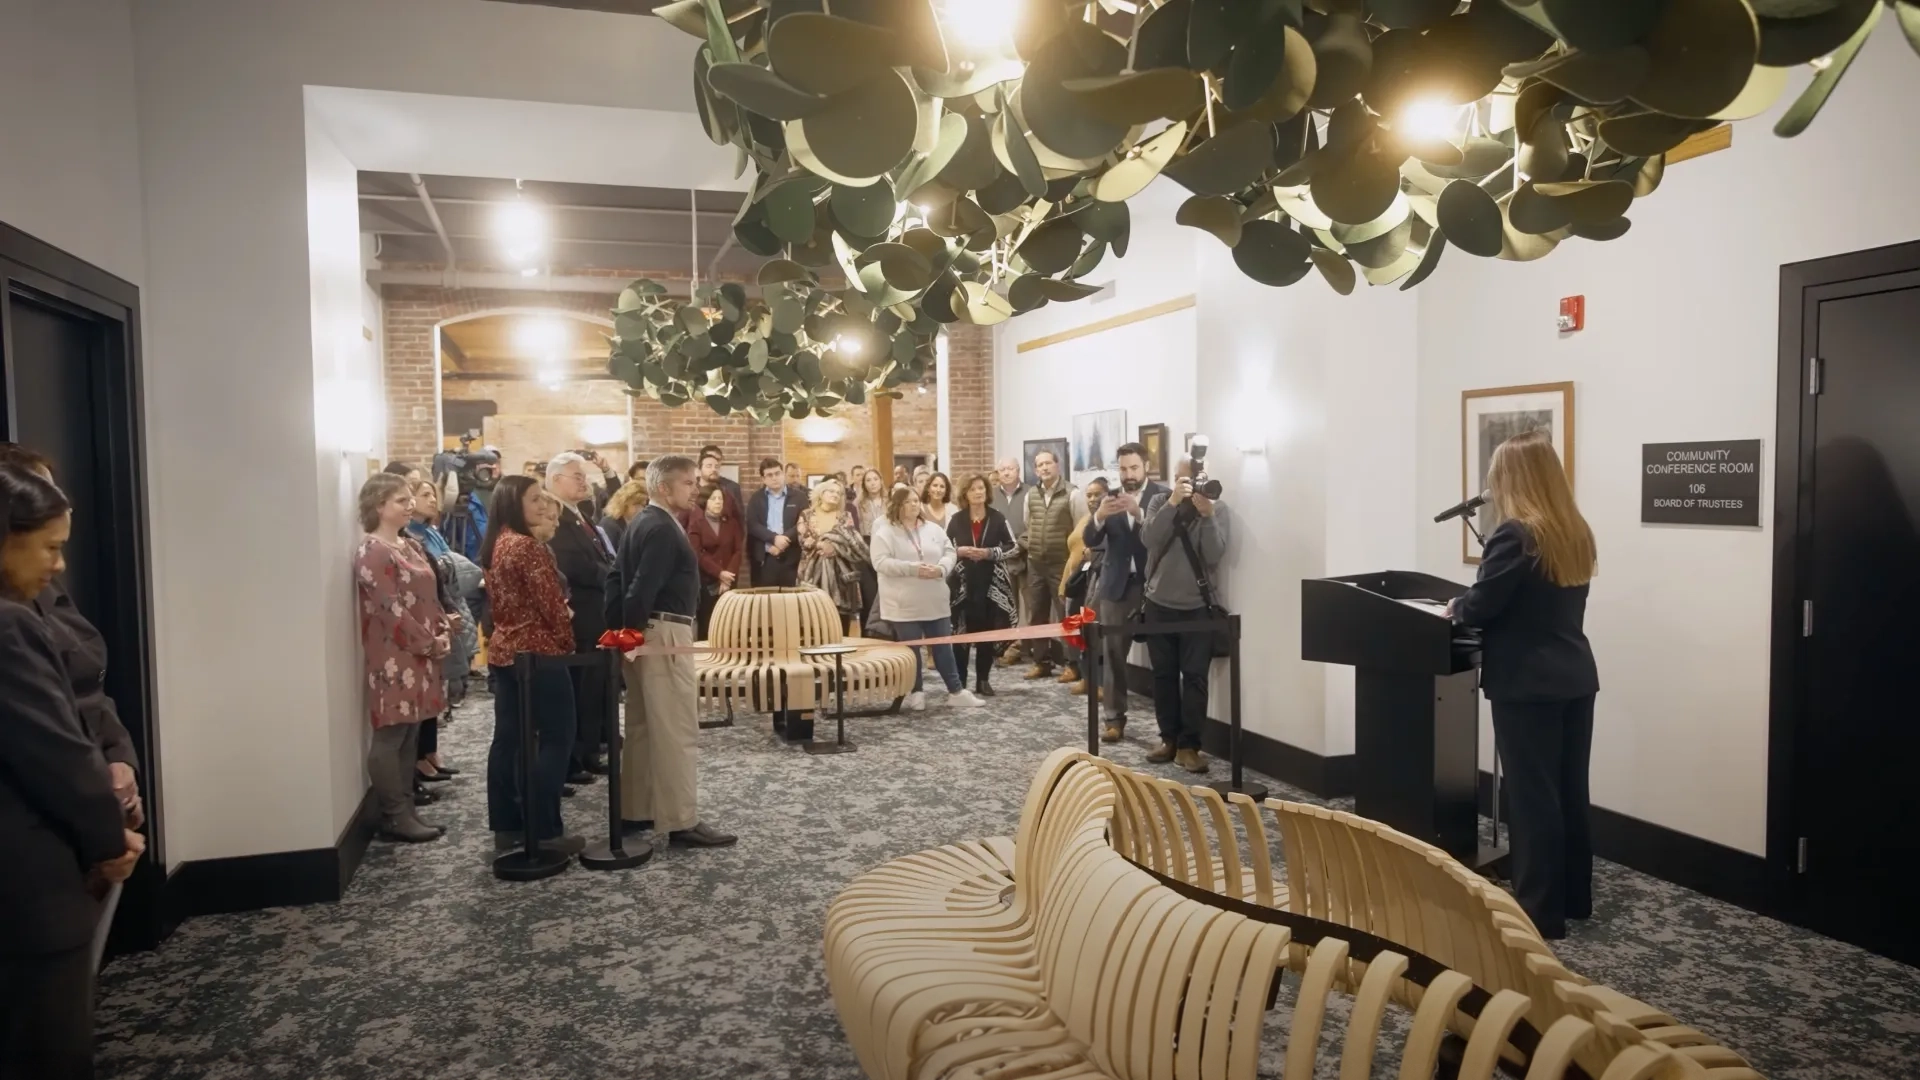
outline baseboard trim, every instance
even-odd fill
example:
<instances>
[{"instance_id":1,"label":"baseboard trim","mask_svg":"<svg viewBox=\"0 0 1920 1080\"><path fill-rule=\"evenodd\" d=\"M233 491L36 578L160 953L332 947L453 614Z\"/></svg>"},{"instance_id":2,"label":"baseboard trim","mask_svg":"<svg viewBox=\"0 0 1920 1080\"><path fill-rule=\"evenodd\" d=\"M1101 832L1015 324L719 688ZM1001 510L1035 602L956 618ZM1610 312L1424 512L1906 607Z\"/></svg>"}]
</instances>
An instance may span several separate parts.
<instances>
[{"instance_id":1,"label":"baseboard trim","mask_svg":"<svg viewBox=\"0 0 1920 1080\"><path fill-rule=\"evenodd\" d=\"M169 875L164 889L168 926L198 916L339 901L358 868L373 836L376 816L372 792L368 791L333 847L184 862Z\"/></svg>"},{"instance_id":2,"label":"baseboard trim","mask_svg":"<svg viewBox=\"0 0 1920 1080\"><path fill-rule=\"evenodd\" d=\"M1759 914L1777 915L1770 900L1765 858L1595 805L1591 812L1595 856ZM1482 815L1492 815L1492 773L1482 770L1479 774L1479 808ZM1503 793L1502 803L1503 821L1510 819Z\"/></svg>"},{"instance_id":3,"label":"baseboard trim","mask_svg":"<svg viewBox=\"0 0 1920 1080\"><path fill-rule=\"evenodd\" d=\"M1294 746L1260 733L1242 730L1244 764L1249 768L1323 798L1339 798L1353 795L1353 755L1326 756ZM1210 754L1223 759L1229 755L1231 728L1227 722L1209 718L1202 734L1203 748ZM1130 663L1127 668L1129 690L1151 699L1152 675L1149 669Z\"/></svg>"}]
</instances>

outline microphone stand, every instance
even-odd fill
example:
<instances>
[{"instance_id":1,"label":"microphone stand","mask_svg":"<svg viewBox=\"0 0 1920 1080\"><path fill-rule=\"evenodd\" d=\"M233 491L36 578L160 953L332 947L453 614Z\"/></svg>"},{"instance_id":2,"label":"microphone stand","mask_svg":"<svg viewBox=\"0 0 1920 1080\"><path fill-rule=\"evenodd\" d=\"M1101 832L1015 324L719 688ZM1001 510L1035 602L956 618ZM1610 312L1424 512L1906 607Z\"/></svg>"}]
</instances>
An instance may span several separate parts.
<instances>
[{"instance_id":1,"label":"microphone stand","mask_svg":"<svg viewBox=\"0 0 1920 1080\"><path fill-rule=\"evenodd\" d=\"M1462 516L1466 526L1483 549L1485 544L1484 538L1480 533L1474 523L1474 518L1477 512L1470 512Z\"/></svg>"}]
</instances>

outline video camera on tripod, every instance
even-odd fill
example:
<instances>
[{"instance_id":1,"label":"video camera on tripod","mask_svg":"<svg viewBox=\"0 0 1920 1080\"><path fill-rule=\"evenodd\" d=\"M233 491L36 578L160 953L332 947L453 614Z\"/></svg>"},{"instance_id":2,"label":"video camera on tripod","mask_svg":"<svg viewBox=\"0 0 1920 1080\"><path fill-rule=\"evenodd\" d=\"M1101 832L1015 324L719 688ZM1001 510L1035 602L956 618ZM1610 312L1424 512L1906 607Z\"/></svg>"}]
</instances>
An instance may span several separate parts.
<instances>
[{"instance_id":1,"label":"video camera on tripod","mask_svg":"<svg viewBox=\"0 0 1920 1080\"><path fill-rule=\"evenodd\" d=\"M432 474L437 484L444 484L444 478L450 474L456 477L459 495L464 496L476 490L489 491L500 474L500 454L489 448L474 449L473 444L479 440L479 431L470 431L460 437L461 448L458 452L446 451L435 454L432 463Z\"/></svg>"}]
</instances>

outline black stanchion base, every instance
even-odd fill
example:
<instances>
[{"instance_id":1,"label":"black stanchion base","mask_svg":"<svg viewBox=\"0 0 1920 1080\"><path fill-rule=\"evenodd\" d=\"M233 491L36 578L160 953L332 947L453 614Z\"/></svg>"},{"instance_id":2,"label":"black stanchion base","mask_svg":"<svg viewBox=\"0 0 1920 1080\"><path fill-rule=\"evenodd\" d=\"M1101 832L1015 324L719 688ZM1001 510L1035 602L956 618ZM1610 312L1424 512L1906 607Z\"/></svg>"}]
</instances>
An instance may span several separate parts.
<instances>
[{"instance_id":1,"label":"black stanchion base","mask_svg":"<svg viewBox=\"0 0 1920 1080\"><path fill-rule=\"evenodd\" d=\"M1214 790L1224 797L1236 793L1243 794L1257 803L1263 801L1268 797L1269 791L1265 786L1252 782L1244 783L1240 788L1235 788L1231 781L1219 781L1204 785Z\"/></svg>"},{"instance_id":2,"label":"black stanchion base","mask_svg":"<svg viewBox=\"0 0 1920 1080\"><path fill-rule=\"evenodd\" d=\"M588 869L605 871L627 869L639 866L649 861L653 855L653 846L648 840L637 838L623 839L619 848L615 849L607 842L599 842L589 845L579 856L580 865Z\"/></svg>"},{"instance_id":3,"label":"black stanchion base","mask_svg":"<svg viewBox=\"0 0 1920 1080\"><path fill-rule=\"evenodd\" d=\"M805 744L805 751L812 755L827 755L853 752L857 749L853 741L845 742L809 742Z\"/></svg>"},{"instance_id":4,"label":"black stanchion base","mask_svg":"<svg viewBox=\"0 0 1920 1080\"><path fill-rule=\"evenodd\" d=\"M699 730L707 730L723 728L730 728L736 725L731 717L718 719L698 721Z\"/></svg>"},{"instance_id":5,"label":"black stanchion base","mask_svg":"<svg viewBox=\"0 0 1920 1080\"><path fill-rule=\"evenodd\" d=\"M530 856L522 849L498 855L493 861L493 874L499 879L509 881L534 881L554 876L566 870L570 860L566 853L545 849L538 849Z\"/></svg>"},{"instance_id":6,"label":"black stanchion base","mask_svg":"<svg viewBox=\"0 0 1920 1080\"><path fill-rule=\"evenodd\" d=\"M1481 844L1469 867L1488 879L1506 879L1509 874L1509 849L1506 845L1494 846Z\"/></svg>"}]
</instances>

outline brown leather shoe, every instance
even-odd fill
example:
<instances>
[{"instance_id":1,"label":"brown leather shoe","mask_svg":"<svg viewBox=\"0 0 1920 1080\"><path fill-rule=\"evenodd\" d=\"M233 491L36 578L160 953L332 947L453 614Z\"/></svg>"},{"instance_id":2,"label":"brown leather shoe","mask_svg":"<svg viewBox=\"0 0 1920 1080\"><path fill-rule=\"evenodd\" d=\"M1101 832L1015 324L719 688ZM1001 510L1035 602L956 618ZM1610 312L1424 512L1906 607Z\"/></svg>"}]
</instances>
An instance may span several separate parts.
<instances>
[{"instance_id":1,"label":"brown leather shoe","mask_svg":"<svg viewBox=\"0 0 1920 1080\"><path fill-rule=\"evenodd\" d=\"M1149 763L1158 764L1163 764L1174 761L1176 757L1176 749L1170 744L1162 742L1146 755L1146 759Z\"/></svg>"},{"instance_id":2,"label":"brown leather shoe","mask_svg":"<svg viewBox=\"0 0 1920 1080\"><path fill-rule=\"evenodd\" d=\"M1030 680L1035 680L1049 677L1054 674L1053 667L1049 664L1038 664L1028 671L1025 677Z\"/></svg>"},{"instance_id":3,"label":"brown leather shoe","mask_svg":"<svg viewBox=\"0 0 1920 1080\"><path fill-rule=\"evenodd\" d=\"M1110 721L1104 724L1101 731L1101 741L1108 743L1119 743L1124 737L1125 720L1116 721Z\"/></svg>"},{"instance_id":4,"label":"brown leather shoe","mask_svg":"<svg viewBox=\"0 0 1920 1080\"><path fill-rule=\"evenodd\" d=\"M1066 684L1082 681L1078 668L1073 665L1069 665L1062 670L1057 678L1058 682Z\"/></svg>"},{"instance_id":5,"label":"brown leather shoe","mask_svg":"<svg viewBox=\"0 0 1920 1080\"><path fill-rule=\"evenodd\" d=\"M1179 749L1174 758L1175 763L1184 770L1195 773L1206 773L1209 767L1206 756L1200 750L1189 748Z\"/></svg>"},{"instance_id":6,"label":"brown leather shoe","mask_svg":"<svg viewBox=\"0 0 1920 1080\"><path fill-rule=\"evenodd\" d=\"M703 822L696 824L688 829L669 832L669 842L674 845L693 847L719 847L733 845L737 840L737 836L720 832Z\"/></svg>"},{"instance_id":7,"label":"brown leather shoe","mask_svg":"<svg viewBox=\"0 0 1920 1080\"><path fill-rule=\"evenodd\" d=\"M1069 688L1071 694L1075 696L1084 696L1088 691L1088 686L1085 680L1080 680L1071 684Z\"/></svg>"}]
</instances>

